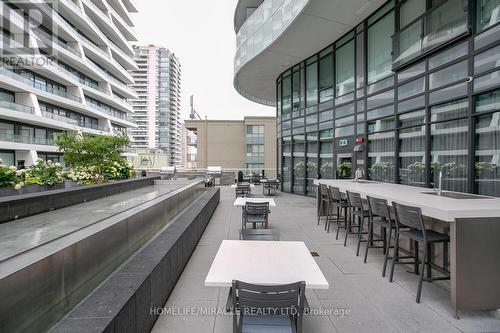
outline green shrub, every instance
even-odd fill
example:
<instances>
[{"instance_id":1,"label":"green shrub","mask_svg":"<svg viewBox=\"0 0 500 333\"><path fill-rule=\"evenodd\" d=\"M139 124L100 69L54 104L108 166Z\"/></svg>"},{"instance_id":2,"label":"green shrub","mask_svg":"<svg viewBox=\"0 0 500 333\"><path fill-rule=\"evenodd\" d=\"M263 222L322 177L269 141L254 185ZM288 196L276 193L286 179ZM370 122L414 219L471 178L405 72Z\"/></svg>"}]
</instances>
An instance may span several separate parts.
<instances>
[{"instance_id":1,"label":"green shrub","mask_svg":"<svg viewBox=\"0 0 500 333\"><path fill-rule=\"evenodd\" d=\"M65 161L71 166L71 170L66 177L82 184L100 183L112 180L125 179L135 175L133 168L121 155L123 149L129 142L128 137L124 136L93 136L85 134L79 134L69 135L63 133L55 143L63 154Z\"/></svg>"},{"instance_id":2,"label":"green shrub","mask_svg":"<svg viewBox=\"0 0 500 333\"><path fill-rule=\"evenodd\" d=\"M54 163L51 161L46 162L41 159L38 159L35 164L28 167L25 172L25 183L35 185L47 185L51 186L60 183L64 182L63 171L62 173L63 167L58 163Z\"/></svg>"},{"instance_id":3,"label":"green shrub","mask_svg":"<svg viewBox=\"0 0 500 333\"><path fill-rule=\"evenodd\" d=\"M3 164L2 160L0 160L0 187L14 187L19 190L24 184L23 180L24 170L19 170L14 166L8 166Z\"/></svg>"}]
</instances>

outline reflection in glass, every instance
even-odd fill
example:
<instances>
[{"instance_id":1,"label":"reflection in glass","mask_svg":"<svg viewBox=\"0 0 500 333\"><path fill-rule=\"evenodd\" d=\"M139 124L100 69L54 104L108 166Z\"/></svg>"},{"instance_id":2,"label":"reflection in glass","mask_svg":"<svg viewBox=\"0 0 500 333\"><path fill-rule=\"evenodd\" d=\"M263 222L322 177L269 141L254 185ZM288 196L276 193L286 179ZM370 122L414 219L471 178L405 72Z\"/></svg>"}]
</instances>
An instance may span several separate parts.
<instances>
[{"instance_id":1,"label":"reflection in glass","mask_svg":"<svg viewBox=\"0 0 500 333\"><path fill-rule=\"evenodd\" d=\"M399 132L399 143L400 147L399 156L399 180L401 184L425 187L426 183L425 146L425 126L420 126L401 130Z\"/></svg>"},{"instance_id":2,"label":"reflection in glass","mask_svg":"<svg viewBox=\"0 0 500 333\"><path fill-rule=\"evenodd\" d=\"M478 0L476 5L477 11L477 19L476 17L477 25L477 30L480 31L485 29L495 24L500 21L500 0Z\"/></svg>"},{"instance_id":3,"label":"reflection in glass","mask_svg":"<svg viewBox=\"0 0 500 333\"><path fill-rule=\"evenodd\" d=\"M475 162L475 182L478 194L488 195L500 197L500 112L490 114L481 116L477 118L476 127L476 136L475 141L476 145Z\"/></svg>"},{"instance_id":4,"label":"reflection in glass","mask_svg":"<svg viewBox=\"0 0 500 333\"><path fill-rule=\"evenodd\" d=\"M301 194L304 193L305 177L305 169L306 171L305 162L305 146L304 135L293 135L293 170L294 174L293 181L293 192Z\"/></svg>"},{"instance_id":5,"label":"reflection in glass","mask_svg":"<svg viewBox=\"0 0 500 333\"><path fill-rule=\"evenodd\" d=\"M319 168L320 178L327 179L333 179L333 141L320 141L320 159Z\"/></svg>"},{"instance_id":6,"label":"reflection in glass","mask_svg":"<svg viewBox=\"0 0 500 333\"><path fill-rule=\"evenodd\" d=\"M389 182L394 183L394 168L395 134L393 131L379 133L368 135L368 174L371 180Z\"/></svg>"},{"instance_id":7,"label":"reflection in glass","mask_svg":"<svg viewBox=\"0 0 500 333\"><path fill-rule=\"evenodd\" d=\"M468 118L435 124L431 124L431 187L438 187L439 173L442 170L442 189L461 192L467 192L468 148Z\"/></svg>"},{"instance_id":8,"label":"reflection in glass","mask_svg":"<svg viewBox=\"0 0 500 333\"><path fill-rule=\"evenodd\" d=\"M367 65L368 69L368 83L371 83L386 77L391 74L392 58L391 51L392 53L392 42L391 37L394 32L394 12L392 11L368 29L368 61Z\"/></svg>"},{"instance_id":9,"label":"reflection in glass","mask_svg":"<svg viewBox=\"0 0 500 333\"><path fill-rule=\"evenodd\" d=\"M308 65L306 69L306 88L307 92L306 99L307 106L316 105L318 102L318 85L317 64L315 61L315 63Z\"/></svg>"},{"instance_id":10,"label":"reflection in glass","mask_svg":"<svg viewBox=\"0 0 500 333\"><path fill-rule=\"evenodd\" d=\"M354 89L354 75L355 71L354 62L354 46L355 41L351 39L351 41L336 50L335 66L336 80L336 96L341 96L348 93L352 92Z\"/></svg>"}]
</instances>

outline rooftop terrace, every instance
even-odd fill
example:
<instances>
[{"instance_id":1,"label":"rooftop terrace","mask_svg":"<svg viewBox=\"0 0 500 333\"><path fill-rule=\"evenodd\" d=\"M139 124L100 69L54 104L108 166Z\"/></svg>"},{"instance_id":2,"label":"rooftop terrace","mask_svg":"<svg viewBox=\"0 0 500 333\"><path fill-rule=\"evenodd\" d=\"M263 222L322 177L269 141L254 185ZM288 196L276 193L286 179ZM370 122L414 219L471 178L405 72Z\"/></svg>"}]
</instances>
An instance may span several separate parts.
<instances>
[{"instance_id":1,"label":"rooftop terrace","mask_svg":"<svg viewBox=\"0 0 500 333\"><path fill-rule=\"evenodd\" d=\"M461 332L500 332L500 311L488 311L460 312L460 319L455 319L447 283L443 282L424 283L421 304L415 303L418 276L406 272L409 268L403 265L396 266L395 281L391 283L381 276L383 257L382 252L371 251L367 263L363 265L362 258L355 255L355 236L350 236L347 247L343 247L343 236L336 240L334 233L327 234L322 226L316 224L316 202L314 198L279 193L275 198L277 206L270 215L270 227L278 229L280 233L280 240L304 241L309 250L320 254L315 259L330 284L329 290L307 290L306 295L311 309L325 309L330 315L307 316L304 320L304 332ZM229 288L204 287L204 280L222 240L227 239L238 239L241 225L241 208L233 207L234 189L222 186L220 203L165 306L177 310L159 317L152 331L156 333L177 332L232 332L232 320L230 315L187 315L183 308L209 308L224 309ZM263 191L257 187L252 190L258 195ZM345 310L343 316L331 309Z\"/></svg>"}]
</instances>

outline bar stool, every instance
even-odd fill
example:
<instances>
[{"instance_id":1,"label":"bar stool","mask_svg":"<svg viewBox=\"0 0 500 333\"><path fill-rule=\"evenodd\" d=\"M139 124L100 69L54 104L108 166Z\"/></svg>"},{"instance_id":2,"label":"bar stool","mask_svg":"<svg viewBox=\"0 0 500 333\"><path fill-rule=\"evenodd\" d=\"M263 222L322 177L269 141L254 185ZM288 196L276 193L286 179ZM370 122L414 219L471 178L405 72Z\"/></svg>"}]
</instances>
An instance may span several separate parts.
<instances>
[{"instance_id":1,"label":"bar stool","mask_svg":"<svg viewBox=\"0 0 500 333\"><path fill-rule=\"evenodd\" d=\"M355 192L346 191L347 198L350 209L350 218L348 222L348 227L346 233L344 243L346 247L347 243L348 234L357 234L358 238L357 252L355 256L359 256L359 250L362 236L363 232L364 219L369 217L369 212L364 208L362 199L360 194ZM358 223L354 225L351 223L358 219ZM356 233L351 231L353 227L357 229Z\"/></svg>"},{"instance_id":2,"label":"bar stool","mask_svg":"<svg viewBox=\"0 0 500 333\"><path fill-rule=\"evenodd\" d=\"M349 205L346 199L342 198L339 188L328 186L331 201L332 199L332 205L336 212L337 221L337 226L336 239L338 239L339 231L340 227L341 228L347 229L348 211ZM327 232L329 232L330 226L330 219L328 226ZM344 211L344 217L342 220L342 211ZM344 226L341 225L341 222L344 222Z\"/></svg>"},{"instance_id":3,"label":"bar stool","mask_svg":"<svg viewBox=\"0 0 500 333\"><path fill-rule=\"evenodd\" d=\"M369 248L382 248L385 255L387 252L387 243L386 238L387 230L392 228L391 220L387 201L383 199L378 199L373 197L367 196L368 205L369 209L368 230L367 245L365 250L364 263L366 263L368 254ZM380 239L374 239L373 234L373 228L374 224L380 225L382 234ZM382 242L382 246L378 245L373 245L374 242ZM386 263L384 263L384 268L383 272L385 272Z\"/></svg>"},{"instance_id":4,"label":"bar stool","mask_svg":"<svg viewBox=\"0 0 500 333\"><path fill-rule=\"evenodd\" d=\"M317 213L318 218L317 225L321 224L320 223L322 210L324 210L328 215L328 207L329 203L327 190L327 186L323 184L320 183L318 186L318 195L319 201Z\"/></svg>"},{"instance_id":5,"label":"bar stool","mask_svg":"<svg viewBox=\"0 0 500 333\"><path fill-rule=\"evenodd\" d=\"M408 227L412 230L406 231L400 231L396 237L395 251L392 262L390 277L391 283L393 279L394 267L399 258L398 254L399 246L399 235L403 236L415 241L415 243L422 242L424 243L424 255L421 266L417 292L416 298L416 302L420 303L422 285L422 281L450 280L450 275L436 277L432 277L432 270L431 266L432 262L432 248L435 243L444 243L445 247L450 240L450 236L430 230L427 230L423 221L421 209L417 207L408 206L393 202L397 223ZM418 264L418 246L415 249L416 254L415 259ZM427 267L427 274L424 279L424 268Z\"/></svg>"}]
</instances>

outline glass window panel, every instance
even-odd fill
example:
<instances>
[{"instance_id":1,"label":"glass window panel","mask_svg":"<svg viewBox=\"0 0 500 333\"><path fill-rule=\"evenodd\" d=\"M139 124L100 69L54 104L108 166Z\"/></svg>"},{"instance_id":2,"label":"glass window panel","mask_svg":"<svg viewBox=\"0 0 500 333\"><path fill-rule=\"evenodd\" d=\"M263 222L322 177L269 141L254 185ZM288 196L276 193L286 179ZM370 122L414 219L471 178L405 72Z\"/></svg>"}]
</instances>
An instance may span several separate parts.
<instances>
[{"instance_id":1,"label":"glass window panel","mask_svg":"<svg viewBox=\"0 0 500 333\"><path fill-rule=\"evenodd\" d=\"M384 131L391 130L395 128L395 121L394 117L390 117L390 118L381 119L374 121L369 122L367 123L368 133L372 133Z\"/></svg>"},{"instance_id":2,"label":"glass window panel","mask_svg":"<svg viewBox=\"0 0 500 333\"><path fill-rule=\"evenodd\" d=\"M422 53L422 43L421 39L422 33L422 21L418 20L409 26L405 28L397 34L395 39L396 43L395 47L395 53L396 57L394 61L394 65L397 66L407 62L412 59L416 58L418 56Z\"/></svg>"},{"instance_id":3,"label":"glass window panel","mask_svg":"<svg viewBox=\"0 0 500 333\"><path fill-rule=\"evenodd\" d=\"M468 42L463 42L465 43L460 44L449 49L437 55L430 58L429 61L429 70L431 70L452 61L464 56L468 54Z\"/></svg>"},{"instance_id":4,"label":"glass window panel","mask_svg":"<svg viewBox=\"0 0 500 333\"><path fill-rule=\"evenodd\" d=\"M348 102L353 100L354 98L354 93L350 93L342 96L335 99L335 104L338 105L344 104Z\"/></svg>"},{"instance_id":5,"label":"glass window panel","mask_svg":"<svg viewBox=\"0 0 500 333\"><path fill-rule=\"evenodd\" d=\"M330 111L325 111L320 113L319 116L320 117L319 120L320 122L329 120L333 120L333 110L328 110Z\"/></svg>"},{"instance_id":6,"label":"glass window panel","mask_svg":"<svg viewBox=\"0 0 500 333\"><path fill-rule=\"evenodd\" d=\"M295 128L304 126L304 118L297 118L292 120L292 127Z\"/></svg>"},{"instance_id":7,"label":"glass window panel","mask_svg":"<svg viewBox=\"0 0 500 333\"><path fill-rule=\"evenodd\" d=\"M391 74L392 60L392 41L391 37L394 32L394 13L391 12L368 29L368 82L371 83L379 80Z\"/></svg>"},{"instance_id":8,"label":"glass window panel","mask_svg":"<svg viewBox=\"0 0 500 333\"><path fill-rule=\"evenodd\" d=\"M450 83L465 79L467 76L468 71L467 64L467 60L466 60L459 63L452 65L433 73L429 75L429 83L430 89L434 89Z\"/></svg>"},{"instance_id":9,"label":"glass window panel","mask_svg":"<svg viewBox=\"0 0 500 333\"><path fill-rule=\"evenodd\" d=\"M341 137L350 136L354 135L354 125L349 126L337 128L335 130L335 137L337 138Z\"/></svg>"},{"instance_id":10,"label":"glass window panel","mask_svg":"<svg viewBox=\"0 0 500 333\"><path fill-rule=\"evenodd\" d=\"M398 98L399 100L407 98L411 96L416 95L425 91L425 79L423 76L422 78L409 82L403 85L399 86L398 91Z\"/></svg>"},{"instance_id":11,"label":"glass window panel","mask_svg":"<svg viewBox=\"0 0 500 333\"><path fill-rule=\"evenodd\" d=\"M335 126L338 127L339 127L354 123L354 115L343 118L339 119L338 118L335 122Z\"/></svg>"},{"instance_id":12,"label":"glass window panel","mask_svg":"<svg viewBox=\"0 0 500 333\"><path fill-rule=\"evenodd\" d=\"M356 40L356 65L357 87L363 87L365 79L364 74L365 70L364 51L364 32L357 35ZM358 92L358 98L359 96L359 90Z\"/></svg>"},{"instance_id":13,"label":"glass window panel","mask_svg":"<svg viewBox=\"0 0 500 333\"><path fill-rule=\"evenodd\" d=\"M317 68L317 64L315 61L315 63L308 65L306 69L306 87L307 93L306 98L307 102L307 106L314 105L318 104L318 79Z\"/></svg>"},{"instance_id":14,"label":"glass window panel","mask_svg":"<svg viewBox=\"0 0 500 333\"><path fill-rule=\"evenodd\" d=\"M292 90L293 106L293 110L298 110L300 107L300 72L298 71L293 74L292 79Z\"/></svg>"},{"instance_id":15,"label":"glass window panel","mask_svg":"<svg viewBox=\"0 0 500 333\"><path fill-rule=\"evenodd\" d=\"M497 42L500 38L500 25L497 25L487 30L478 35L474 38L474 49L477 50L482 48L490 44Z\"/></svg>"},{"instance_id":16,"label":"glass window panel","mask_svg":"<svg viewBox=\"0 0 500 333\"><path fill-rule=\"evenodd\" d=\"M369 120L387 116L394 114L394 105L388 105L388 106L377 109L372 110L368 112L367 113L367 119Z\"/></svg>"},{"instance_id":17,"label":"glass window panel","mask_svg":"<svg viewBox=\"0 0 500 333\"><path fill-rule=\"evenodd\" d=\"M391 90L372 96L367 99L367 108L368 110L382 106L394 102L394 90L391 89Z\"/></svg>"},{"instance_id":18,"label":"glass window panel","mask_svg":"<svg viewBox=\"0 0 500 333\"><path fill-rule=\"evenodd\" d=\"M456 101L448 102L437 106L431 107L431 122L441 121L465 117L468 115L468 99L462 99Z\"/></svg>"},{"instance_id":19,"label":"glass window panel","mask_svg":"<svg viewBox=\"0 0 500 333\"><path fill-rule=\"evenodd\" d=\"M320 154L319 171L321 178L327 178L325 179L333 178L333 141L324 141L320 143Z\"/></svg>"},{"instance_id":20,"label":"glass window panel","mask_svg":"<svg viewBox=\"0 0 500 333\"><path fill-rule=\"evenodd\" d=\"M15 154L14 152L10 152L0 151L0 160L1 160L3 165L10 166L14 166L15 164ZM0 129L0 131L0 137L2 134Z\"/></svg>"},{"instance_id":21,"label":"glass window panel","mask_svg":"<svg viewBox=\"0 0 500 333\"><path fill-rule=\"evenodd\" d=\"M335 69L336 77L336 96L340 96L349 93L353 91L355 86L354 83L354 77L355 69L354 65L355 57L354 51L355 49L354 40L352 40L340 48L336 50L336 59L335 57L336 65Z\"/></svg>"},{"instance_id":22,"label":"glass window panel","mask_svg":"<svg viewBox=\"0 0 500 333\"><path fill-rule=\"evenodd\" d=\"M422 63L417 64L406 69L398 73L398 78L399 82L401 82L412 78L425 72L425 62L420 62Z\"/></svg>"},{"instance_id":23,"label":"glass window panel","mask_svg":"<svg viewBox=\"0 0 500 333\"><path fill-rule=\"evenodd\" d=\"M453 121L434 124L431 125L431 134L431 187L437 187L439 179L439 172L442 171L442 189L452 191L467 192L468 148L468 119L461 119Z\"/></svg>"},{"instance_id":24,"label":"glass window panel","mask_svg":"<svg viewBox=\"0 0 500 333\"><path fill-rule=\"evenodd\" d=\"M407 0L400 8L400 28L403 28L425 12L426 8L426 0Z\"/></svg>"},{"instance_id":25,"label":"glass window panel","mask_svg":"<svg viewBox=\"0 0 500 333\"><path fill-rule=\"evenodd\" d=\"M319 64L319 68L320 72L319 77L319 88L322 89L333 86L333 56L334 55L330 54L320 59Z\"/></svg>"},{"instance_id":26,"label":"glass window panel","mask_svg":"<svg viewBox=\"0 0 500 333\"><path fill-rule=\"evenodd\" d=\"M386 79L379 81L368 86L367 93L369 95L385 89L390 87L394 85L394 77L392 76Z\"/></svg>"},{"instance_id":27,"label":"glass window panel","mask_svg":"<svg viewBox=\"0 0 500 333\"><path fill-rule=\"evenodd\" d=\"M353 114L354 114L354 103L353 103L339 107L338 106L335 110L335 118L338 118Z\"/></svg>"},{"instance_id":28,"label":"glass window panel","mask_svg":"<svg viewBox=\"0 0 500 333\"><path fill-rule=\"evenodd\" d=\"M329 89L325 89L321 91L320 92L320 103L324 103L324 102L332 100L333 98L334 91L333 88L327 88Z\"/></svg>"},{"instance_id":29,"label":"glass window panel","mask_svg":"<svg viewBox=\"0 0 500 333\"><path fill-rule=\"evenodd\" d=\"M490 73L475 79L474 82L474 92L482 91L482 90L499 87L500 83L500 71L497 71Z\"/></svg>"},{"instance_id":30,"label":"glass window panel","mask_svg":"<svg viewBox=\"0 0 500 333\"><path fill-rule=\"evenodd\" d=\"M478 194L500 197L500 112L490 114L481 116L477 118L475 132L475 141L476 145L475 154L475 182Z\"/></svg>"},{"instance_id":31,"label":"glass window panel","mask_svg":"<svg viewBox=\"0 0 500 333\"><path fill-rule=\"evenodd\" d=\"M394 183L394 165L395 143L395 135L393 131L379 133L368 135L368 174L370 179L377 181L390 182Z\"/></svg>"},{"instance_id":32,"label":"glass window panel","mask_svg":"<svg viewBox=\"0 0 500 333\"><path fill-rule=\"evenodd\" d=\"M479 74L497 67L500 66L500 45L479 54L474 58L474 74Z\"/></svg>"},{"instance_id":33,"label":"glass window panel","mask_svg":"<svg viewBox=\"0 0 500 333\"><path fill-rule=\"evenodd\" d=\"M358 100L357 105L357 113L361 113L365 111L365 101L363 100Z\"/></svg>"},{"instance_id":34,"label":"glass window panel","mask_svg":"<svg viewBox=\"0 0 500 333\"><path fill-rule=\"evenodd\" d=\"M479 113L480 112L487 112L491 111L500 110L500 90L497 90L485 93L484 93L476 97L475 112Z\"/></svg>"},{"instance_id":35,"label":"glass window panel","mask_svg":"<svg viewBox=\"0 0 500 333\"><path fill-rule=\"evenodd\" d=\"M317 114L312 114L314 115L310 115L306 116L306 125L309 124L316 124L318 121Z\"/></svg>"},{"instance_id":36,"label":"glass window panel","mask_svg":"<svg viewBox=\"0 0 500 333\"><path fill-rule=\"evenodd\" d=\"M477 0L476 9L477 13L476 17L477 29L479 31L483 30L495 24L500 21L500 0Z\"/></svg>"},{"instance_id":37,"label":"glass window panel","mask_svg":"<svg viewBox=\"0 0 500 333\"><path fill-rule=\"evenodd\" d=\"M399 127L409 127L414 126L421 125L425 124L426 117L426 113L425 110L417 110L419 111L410 112L399 116Z\"/></svg>"},{"instance_id":38,"label":"glass window panel","mask_svg":"<svg viewBox=\"0 0 500 333\"><path fill-rule=\"evenodd\" d=\"M357 123L356 128L356 132L358 135L363 134L365 134L365 125L362 121L361 123Z\"/></svg>"},{"instance_id":39,"label":"glass window panel","mask_svg":"<svg viewBox=\"0 0 500 333\"><path fill-rule=\"evenodd\" d=\"M429 94L429 103L431 104L435 104L444 101L448 100L453 99L467 95L467 83L462 83L450 87L433 92Z\"/></svg>"},{"instance_id":40,"label":"glass window panel","mask_svg":"<svg viewBox=\"0 0 500 333\"><path fill-rule=\"evenodd\" d=\"M15 100L15 94L12 92L1 89L0 90L0 101L12 102L12 104Z\"/></svg>"},{"instance_id":41,"label":"glass window panel","mask_svg":"<svg viewBox=\"0 0 500 333\"><path fill-rule=\"evenodd\" d=\"M333 101L330 100L330 101L322 103L319 105L319 109L320 113L322 111L333 109L334 103L333 105Z\"/></svg>"},{"instance_id":42,"label":"glass window panel","mask_svg":"<svg viewBox=\"0 0 500 333\"><path fill-rule=\"evenodd\" d=\"M440 45L444 42L452 39L468 31L468 0L448 0L439 5L427 15L426 22L427 30L425 36L422 41L422 46L424 50L428 50Z\"/></svg>"},{"instance_id":43,"label":"glass window panel","mask_svg":"<svg viewBox=\"0 0 500 333\"><path fill-rule=\"evenodd\" d=\"M415 186L426 187L426 164L425 157L426 153L425 132L425 126L421 126L400 130L399 133L399 181L401 184Z\"/></svg>"},{"instance_id":44,"label":"glass window panel","mask_svg":"<svg viewBox=\"0 0 500 333\"><path fill-rule=\"evenodd\" d=\"M282 98L283 96L282 106L283 114L288 113L291 109L291 91L292 87L291 82L291 75L283 79Z\"/></svg>"}]
</instances>

